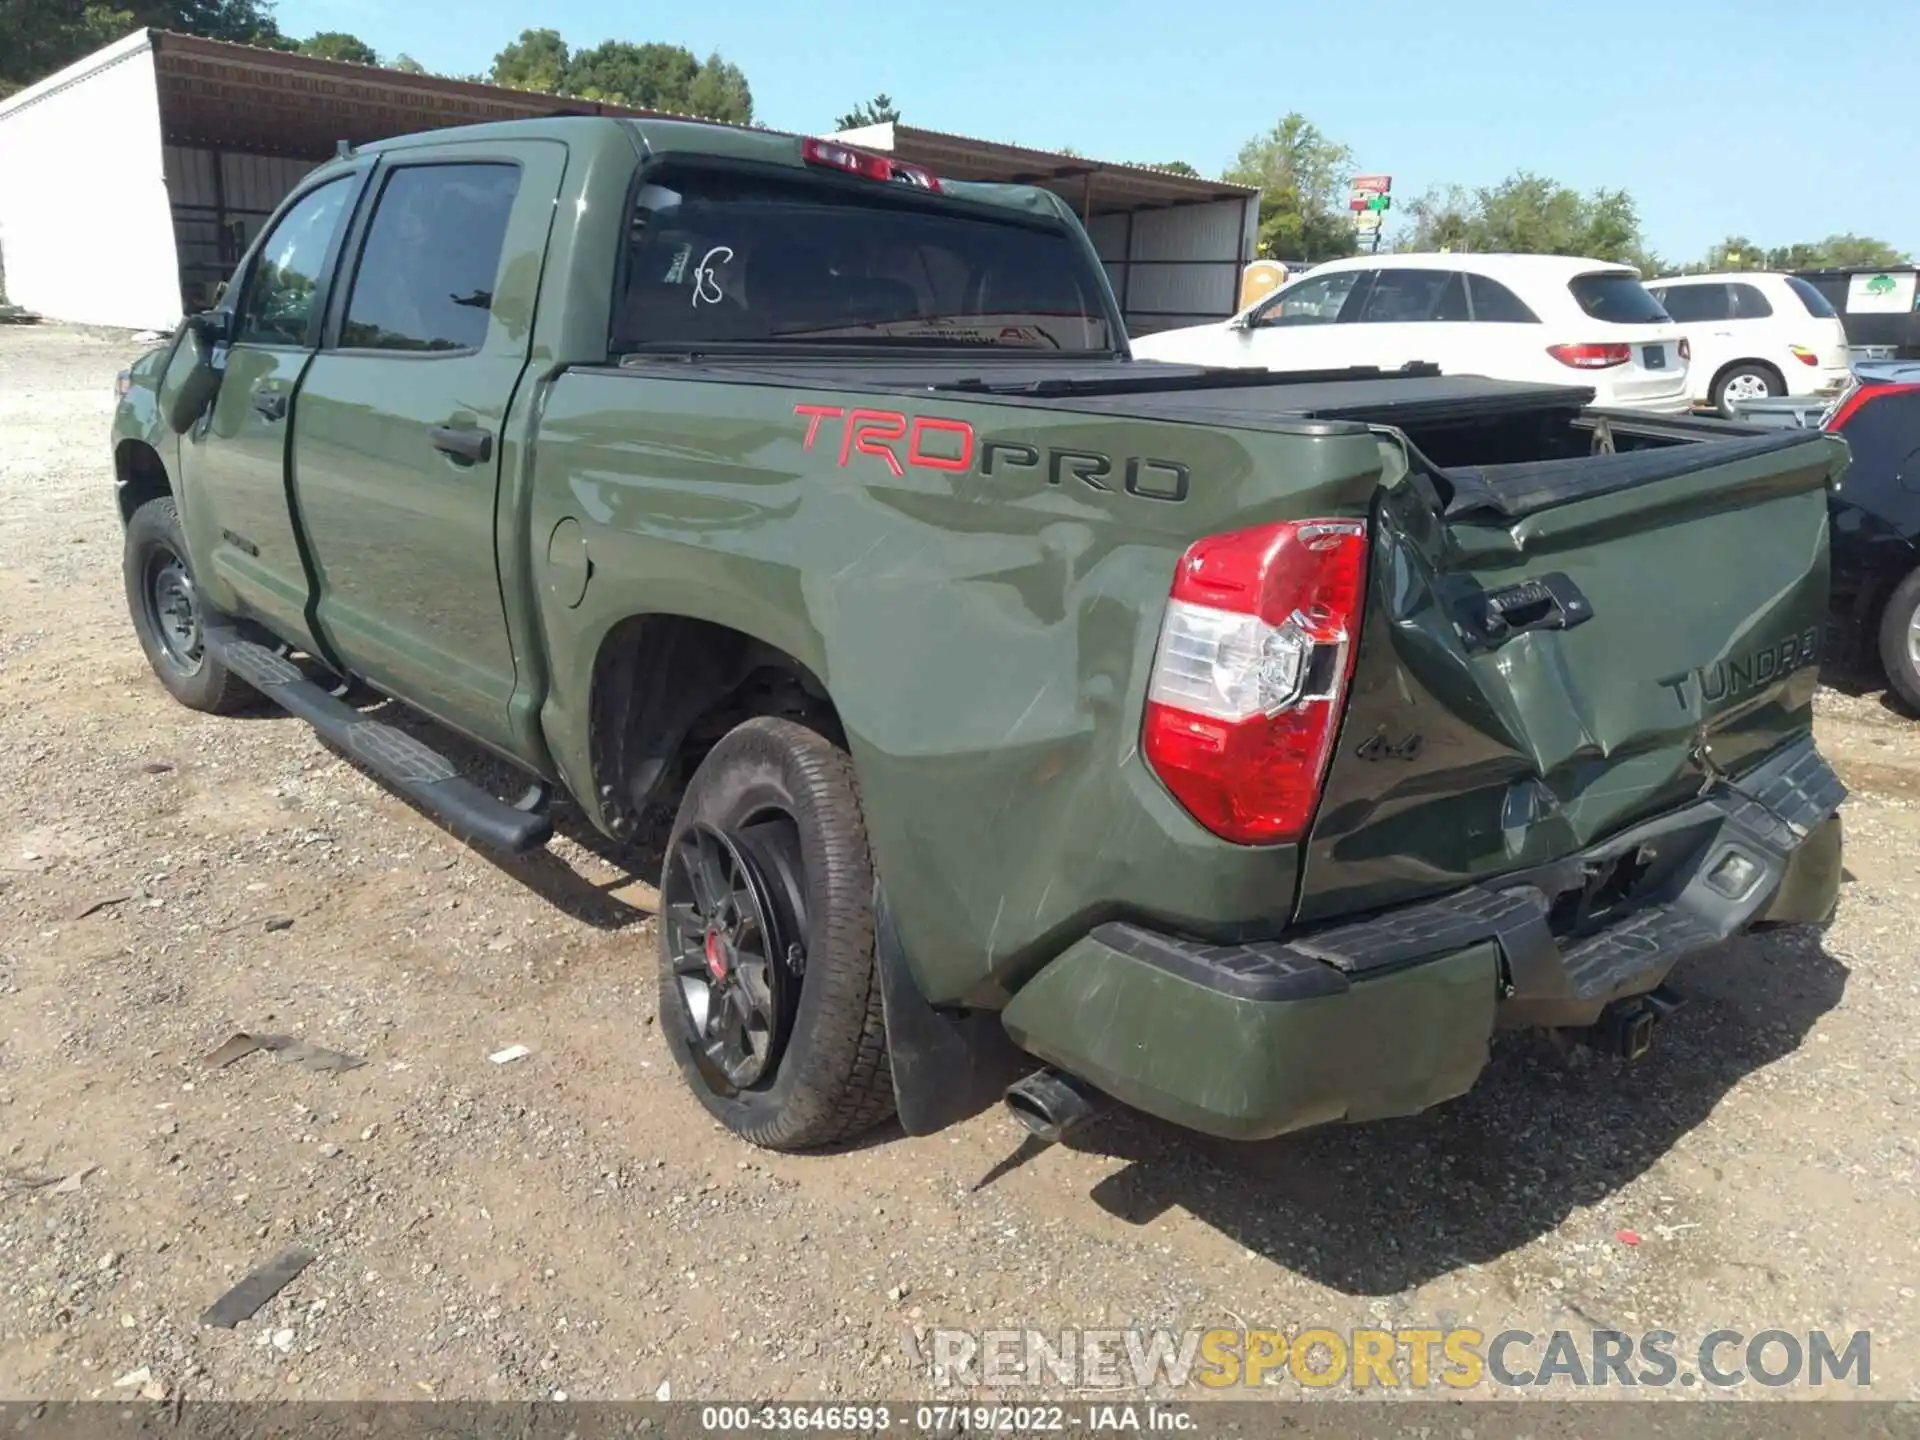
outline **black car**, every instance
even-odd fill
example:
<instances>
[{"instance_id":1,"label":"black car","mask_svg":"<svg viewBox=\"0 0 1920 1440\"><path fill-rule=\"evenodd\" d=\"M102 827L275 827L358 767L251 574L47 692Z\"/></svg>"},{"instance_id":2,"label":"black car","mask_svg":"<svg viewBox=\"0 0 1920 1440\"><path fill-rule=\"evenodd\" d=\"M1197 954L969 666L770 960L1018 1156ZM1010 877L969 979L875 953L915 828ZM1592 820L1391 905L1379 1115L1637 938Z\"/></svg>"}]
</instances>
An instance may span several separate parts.
<instances>
[{"instance_id":1,"label":"black car","mask_svg":"<svg viewBox=\"0 0 1920 1440\"><path fill-rule=\"evenodd\" d=\"M1769 426L1819 427L1844 435L1852 452L1852 461L1831 501L1832 589L1827 661L1854 670L1881 664L1893 691L1910 706L1920 710L1920 363L1862 362L1850 387L1837 398L1786 397L1740 403L1736 421Z\"/></svg>"},{"instance_id":2,"label":"black car","mask_svg":"<svg viewBox=\"0 0 1920 1440\"><path fill-rule=\"evenodd\" d=\"M1907 704L1920 710L1920 372L1910 381L1862 378L1834 407L1823 427L1844 434L1853 458L1832 500L1832 600L1837 659L1868 663L1877 654L1892 688Z\"/></svg>"}]
</instances>

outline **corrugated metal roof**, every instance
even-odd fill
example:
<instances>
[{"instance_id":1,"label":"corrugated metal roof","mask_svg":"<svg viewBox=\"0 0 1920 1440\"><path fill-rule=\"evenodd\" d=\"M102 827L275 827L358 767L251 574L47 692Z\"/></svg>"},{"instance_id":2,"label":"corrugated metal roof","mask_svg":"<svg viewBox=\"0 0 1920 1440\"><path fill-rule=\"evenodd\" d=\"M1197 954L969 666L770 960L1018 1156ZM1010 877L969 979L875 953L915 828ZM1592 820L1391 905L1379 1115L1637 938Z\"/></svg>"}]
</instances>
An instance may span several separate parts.
<instances>
[{"instance_id":1,"label":"corrugated metal roof","mask_svg":"<svg viewBox=\"0 0 1920 1440\"><path fill-rule=\"evenodd\" d=\"M164 134L168 142L320 159L332 154L339 140L362 144L403 134L460 125L568 114L644 118L699 119L601 102L344 62L170 32L153 32Z\"/></svg>"}]
</instances>

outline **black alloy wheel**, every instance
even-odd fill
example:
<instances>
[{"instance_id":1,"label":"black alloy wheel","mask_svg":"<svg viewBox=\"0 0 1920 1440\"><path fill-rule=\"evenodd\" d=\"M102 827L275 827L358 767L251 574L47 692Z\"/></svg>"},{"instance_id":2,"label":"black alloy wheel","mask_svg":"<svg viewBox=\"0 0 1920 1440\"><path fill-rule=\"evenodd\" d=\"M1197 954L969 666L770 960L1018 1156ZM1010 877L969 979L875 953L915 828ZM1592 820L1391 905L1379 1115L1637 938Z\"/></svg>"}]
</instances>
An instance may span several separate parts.
<instances>
[{"instance_id":1,"label":"black alloy wheel","mask_svg":"<svg viewBox=\"0 0 1920 1440\"><path fill-rule=\"evenodd\" d=\"M700 821L681 833L666 860L661 900L681 1020L702 1074L717 1095L751 1090L771 1076L792 1031L807 949L806 903L797 826L791 816L776 811L757 816L734 832Z\"/></svg>"}]
</instances>

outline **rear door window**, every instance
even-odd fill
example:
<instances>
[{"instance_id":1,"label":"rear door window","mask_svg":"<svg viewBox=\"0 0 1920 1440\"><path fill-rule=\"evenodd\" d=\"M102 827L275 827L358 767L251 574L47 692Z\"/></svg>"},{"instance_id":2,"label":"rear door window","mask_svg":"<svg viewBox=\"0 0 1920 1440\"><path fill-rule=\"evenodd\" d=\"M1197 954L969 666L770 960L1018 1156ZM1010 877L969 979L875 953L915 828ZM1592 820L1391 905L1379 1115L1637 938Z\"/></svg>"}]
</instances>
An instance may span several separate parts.
<instances>
[{"instance_id":1,"label":"rear door window","mask_svg":"<svg viewBox=\"0 0 1920 1440\"><path fill-rule=\"evenodd\" d=\"M1670 286L1651 292L1673 321L1683 324L1717 322L1733 318L1728 287L1720 282Z\"/></svg>"},{"instance_id":2,"label":"rear door window","mask_svg":"<svg viewBox=\"0 0 1920 1440\"><path fill-rule=\"evenodd\" d=\"M1787 276L1786 283L1811 316L1818 318L1838 318L1836 311L1825 295L1811 283L1798 276Z\"/></svg>"},{"instance_id":3,"label":"rear door window","mask_svg":"<svg viewBox=\"0 0 1920 1440\"><path fill-rule=\"evenodd\" d=\"M485 344L497 276L520 173L517 166L498 162L405 166L389 173L368 229L340 336L341 348L438 352L475 351Z\"/></svg>"},{"instance_id":4,"label":"rear door window","mask_svg":"<svg viewBox=\"0 0 1920 1440\"><path fill-rule=\"evenodd\" d=\"M766 343L961 347L1109 353L1117 341L1104 285L1077 236L1062 225L891 192L875 182L802 181L669 167L648 178L636 195L629 221L624 278L611 325L614 352L629 353L650 345Z\"/></svg>"},{"instance_id":5,"label":"rear door window","mask_svg":"<svg viewBox=\"0 0 1920 1440\"><path fill-rule=\"evenodd\" d=\"M1305 279L1279 292L1257 316L1254 323L1261 326L1292 326L1336 323L1359 283L1370 273L1363 270L1345 270Z\"/></svg>"},{"instance_id":6,"label":"rear door window","mask_svg":"<svg viewBox=\"0 0 1920 1440\"><path fill-rule=\"evenodd\" d=\"M1466 319L1466 303L1460 277L1456 272L1424 269L1383 269L1377 273L1356 318L1357 323L1403 323Z\"/></svg>"},{"instance_id":7,"label":"rear door window","mask_svg":"<svg viewBox=\"0 0 1920 1440\"><path fill-rule=\"evenodd\" d=\"M1607 323L1632 325L1669 323L1669 315L1634 275L1623 272L1596 272L1574 277L1568 284L1568 289L1584 313L1593 319Z\"/></svg>"},{"instance_id":8,"label":"rear door window","mask_svg":"<svg viewBox=\"0 0 1920 1440\"><path fill-rule=\"evenodd\" d=\"M1743 282L1732 282L1726 287L1731 307L1731 318L1741 320L1768 318L1773 315L1773 307L1763 292L1754 284Z\"/></svg>"},{"instance_id":9,"label":"rear door window","mask_svg":"<svg viewBox=\"0 0 1920 1440\"><path fill-rule=\"evenodd\" d=\"M1471 303L1472 320L1476 323L1538 323L1538 317L1513 291L1499 281L1480 274L1470 274L1465 278Z\"/></svg>"}]
</instances>

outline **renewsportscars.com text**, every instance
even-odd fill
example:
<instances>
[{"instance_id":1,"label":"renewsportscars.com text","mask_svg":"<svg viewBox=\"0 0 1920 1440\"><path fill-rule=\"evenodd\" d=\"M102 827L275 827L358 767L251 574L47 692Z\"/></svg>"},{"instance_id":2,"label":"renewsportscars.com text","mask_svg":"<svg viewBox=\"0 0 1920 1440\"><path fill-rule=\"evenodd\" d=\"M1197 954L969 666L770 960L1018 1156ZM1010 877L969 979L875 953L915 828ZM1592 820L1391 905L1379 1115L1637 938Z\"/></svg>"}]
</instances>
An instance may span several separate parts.
<instances>
[{"instance_id":1,"label":"renewsportscars.com text","mask_svg":"<svg viewBox=\"0 0 1920 1440\"><path fill-rule=\"evenodd\" d=\"M1223 1328L1185 1332L1094 1329L1047 1333L1029 1330L930 1330L920 1347L920 1358L935 1386L1064 1388L1085 1391L1190 1387L1211 1391L1293 1385L1315 1390L1338 1386L1364 1390L1595 1388L1871 1386L1871 1333L1721 1329L1689 1341L1670 1331L1484 1331L1470 1328L1334 1329L1311 1326L1295 1331Z\"/></svg>"}]
</instances>

